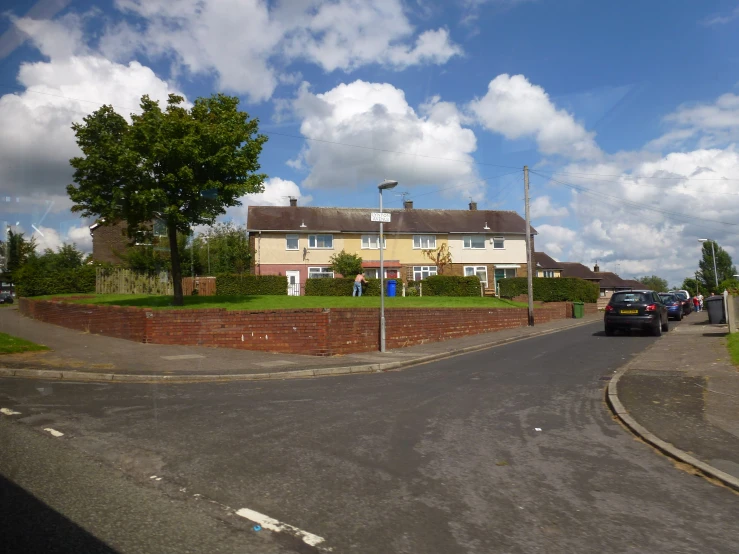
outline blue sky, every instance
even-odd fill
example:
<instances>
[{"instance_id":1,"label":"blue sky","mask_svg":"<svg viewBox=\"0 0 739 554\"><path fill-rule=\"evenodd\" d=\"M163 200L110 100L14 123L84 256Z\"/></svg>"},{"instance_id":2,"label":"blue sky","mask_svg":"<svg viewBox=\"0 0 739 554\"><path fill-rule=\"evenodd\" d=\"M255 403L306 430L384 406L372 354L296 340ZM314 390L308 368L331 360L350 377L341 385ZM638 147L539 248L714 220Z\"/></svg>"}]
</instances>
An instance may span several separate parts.
<instances>
[{"instance_id":1,"label":"blue sky","mask_svg":"<svg viewBox=\"0 0 739 554\"><path fill-rule=\"evenodd\" d=\"M302 205L375 206L377 181L393 177L419 208L464 208L471 197L483 208L523 211L521 166L529 165L538 248L561 260L595 263L628 277L656 273L676 284L696 270L701 236L713 237L736 257L739 207L739 99L736 88L739 81L739 4L735 2L594 2L583 0L466 0L454 3L429 0L294 0L283 2L252 0L119 0L115 1L41 0L34 4L10 0L0 24L0 218L36 236L42 247L71 241L90 249L86 223L70 213L64 187L72 179L67 160L77 152L69 125L106 102L128 115L143 92L162 99L171 91L191 99L221 91L240 96L243 108L258 119L269 140L260 159L269 178L264 194L244 199L245 203L286 204L288 195L299 196ZM231 209L226 217L243 223L246 209ZM389 195L385 203L399 208L401 197Z\"/></svg>"}]
</instances>

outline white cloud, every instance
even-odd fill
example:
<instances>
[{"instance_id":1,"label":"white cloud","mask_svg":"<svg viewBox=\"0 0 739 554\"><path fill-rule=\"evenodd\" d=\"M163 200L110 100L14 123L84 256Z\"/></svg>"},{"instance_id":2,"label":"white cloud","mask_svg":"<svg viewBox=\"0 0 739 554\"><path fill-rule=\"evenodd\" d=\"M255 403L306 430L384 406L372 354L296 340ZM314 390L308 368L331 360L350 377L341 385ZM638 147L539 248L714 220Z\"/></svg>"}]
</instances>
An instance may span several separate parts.
<instances>
[{"instance_id":1,"label":"white cloud","mask_svg":"<svg viewBox=\"0 0 739 554\"><path fill-rule=\"evenodd\" d=\"M312 196L303 194L298 185L292 181L279 178L280 177L274 177L267 179L264 183L264 192L257 194L250 194L239 198L243 205L229 208L228 207L225 219L231 219L240 224L246 221L247 210L249 205L284 206L288 205L290 197L297 199L299 205L309 204L312 200Z\"/></svg>"},{"instance_id":2,"label":"white cloud","mask_svg":"<svg viewBox=\"0 0 739 554\"><path fill-rule=\"evenodd\" d=\"M687 152L674 152L662 157L647 158L636 156L626 164L615 159L598 164L572 164L554 176L556 180L592 191L571 191L570 216L565 227L538 225L537 247L568 261L579 261L591 266L596 259L604 270L616 271L627 277L656 273L672 282L680 282L697 270L700 246L696 238L708 236L729 250L738 247L739 213L739 152L732 146L725 149L699 149Z\"/></svg>"},{"instance_id":3,"label":"white cloud","mask_svg":"<svg viewBox=\"0 0 739 554\"><path fill-rule=\"evenodd\" d=\"M566 217L569 213L568 209L564 206L557 207L553 205L549 196L540 196L531 201L530 212L532 218L555 217Z\"/></svg>"},{"instance_id":4,"label":"white cloud","mask_svg":"<svg viewBox=\"0 0 739 554\"><path fill-rule=\"evenodd\" d=\"M489 130L501 134L509 139L534 138L537 142L539 150L546 155L559 155L572 159L595 160L603 155L595 141L595 134L587 131L567 112L556 107L542 87L531 84L523 75L513 75L503 74L498 76L489 83L487 93L481 98L477 98L471 102L468 107L480 124Z\"/></svg>"},{"instance_id":5,"label":"white cloud","mask_svg":"<svg viewBox=\"0 0 739 554\"><path fill-rule=\"evenodd\" d=\"M717 14L709 17L702 21L703 25L708 26L723 25L729 23L733 21L739 17L739 7L735 7L734 10L724 15L719 15Z\"/></svg>"},{"instance_id":6,"label":"white cloud","mask_svg":"<svg viewBox=\"0 0 739 554\"><path fill-rule=\"evenodd\" d=\"M685 143L688 139L695 138L699 147L706 148L727 144L739 140L739 94L727 93L722 95L712 102L681 105L676 111L665 116L664 121L672 128L661 137L650 143L650 147L657 149L679 146Z\"/></svg>"},{"instance_id":7,"label":"white cloud","mask_svg":"<svg viewBox=\"0 0 739 554\"><path fill-rule=\"evenodd\" d=\"M76 39L65 40L64 29L70 29L70 37L74 37L74 20L38 23L22 19L16 22L49 57L49 61L21 64L18 75L18 83L26 90L17 94L6 94L0 98L0 174L4 193L36 199L54 199L66 196L65 186L71 182L72 176L69 159L79 153L71 126L73 122L81 122L84 116L99 108L102 103L112 104L123 116L136 111L142 94L148 94L154 99L165 101L169 93L177 91L156 76L153 71L137 62L121 65L95 55L74 55L81 49L74 46Z\"/></svg>"},{"instance_id":8,"label":"white cloud","mask_svg":"<svg viewBox=\"0 0 739 554\"><path fill-rule=\"evenodd\" d=\"M311 171L302 184L308 189L350 187L360 184L379 182L386 178L398 180L403 187L425 184L444 185L462 185L454 194L480 196L476 184L467 184L477 178L471 154L476 150L476 138L471 130L462 127L463 118L454 104L440 101L437 96L421 106L418 113L408 104L403 91L387 83L371 83L358 80L349 84L342 84L324 93L314 95L304 83L293 105L295 112L302 121L300 131L309 140L298 160L293 161L293 167L307 167ZM343 146L331 143L343 143L357 147Z\"/></svg>"},{"instance_id":9,"label":"white cloud","mask_svg":"<svg viewBox=\"0 0 739 554\"><path fill-rule=\"evenodd\" d=\"M377 64L396 69L418 64L440 64L461 53L461 48L452 42L446 29L427 30L416 35L400 0L379 0L372 2L361 0L306 0L283 2L270 5L263 0L186 0L174 3L169 0L116 0L117 9L142 18L135 24L120 22L109 28L101 40L102 51L116 59L127 58L137 50L154 57L175 58L177 66L196 74L216 73L220 88L248 94L253 101L268 99L291 63L299 59L317 65L325 71L350 71L369 64Z\"/></svg>"}]
</instances>

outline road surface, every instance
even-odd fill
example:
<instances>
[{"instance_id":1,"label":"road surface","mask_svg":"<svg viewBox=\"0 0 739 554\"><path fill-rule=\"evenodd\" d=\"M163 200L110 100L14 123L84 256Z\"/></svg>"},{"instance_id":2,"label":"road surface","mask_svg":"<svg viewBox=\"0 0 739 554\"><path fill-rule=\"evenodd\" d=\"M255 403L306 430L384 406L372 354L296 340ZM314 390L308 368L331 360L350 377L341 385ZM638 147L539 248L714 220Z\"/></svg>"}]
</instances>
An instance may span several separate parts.
<instances>
[{"instance_id":1,"label":"road surface","mask_svg":"<svg viewBox=\"0 0 739 554\"><path fill-rule=\"evenodd\" d=\"M44 434L47 454L53 456L55 444L101 462L110 479L126 478L133 485L184 507L213 500L222 514L202 513L201 526L211 517L226 529L225 536L243 538L242 552L267 552L251 541L268 537L274 547L301 549L308 545L278 543L271 532L256 533L235 512L264 514L291 526L286 535L323 538L312 551L375 553L590 553L595 552L734 553L739 542L739 496L681 469L632 436L613 419L602 398L607 378L631 357L659 339L643 335L605 337L598 323L391 373L305 380L170 385L154 384L92 384L14 380L0 380L0 406L21 413L2 417L21 429ZM13 468L19 452L0 452L0 473L14 481ZM110 523L103 517L86 528L93 534ZM142 529L132 524L120 531L133 538ZM41 446L27 455L33 458L47 456ZM70 482L76 480L74 467L63 473ZM45 427L65 434L53 438Z\"/></svg>"}]
</instances>

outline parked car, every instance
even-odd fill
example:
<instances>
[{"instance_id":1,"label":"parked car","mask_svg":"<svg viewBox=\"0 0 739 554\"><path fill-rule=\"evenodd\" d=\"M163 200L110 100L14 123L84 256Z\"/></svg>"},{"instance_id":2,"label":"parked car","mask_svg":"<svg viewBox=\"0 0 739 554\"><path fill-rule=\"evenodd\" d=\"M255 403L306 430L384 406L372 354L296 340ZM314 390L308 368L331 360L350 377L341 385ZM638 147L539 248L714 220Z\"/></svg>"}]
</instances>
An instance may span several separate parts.
<instances>
[{"instance_id":1,"label":"parked car","mask_svg":"<svg viewBox=\"0 0 739 554\"><path fill-rule=\"evenodd\" d=\"M684 290L676 290L674 291L669 291L670 294L674 294L681 300L683 307L683 315L689 315L693 311L693 307L692 298L688 292Z\"/></svg>"},{"instance_id":2,"label":"parked car","mask_svg":"<svg viewBox=\"0 0 739 554\"><path fill-rule=\"evenodd\" d=\"M605 310L604 321L606 336L612 336L616 330L630 330L635 328L650 331L653 335L658 336L669 330L668 313L667 307L656 292L649 290L634 290L614 292Z\"/></svg>"},{"instance_id":3,"label":"parked car","mask_svg":"<svg viewBox=\"0 0 739 554\"><path fill-rule=\"evenodd\" d=\"M12 304L14 301L12 294L7 292L5 293L0 293L0 304Z\"/></svg>"},{"instance_id":4,"label":"parked car","mask_svg":"<svg viewBox=\"0 0 739 554\"><path fill-rule=\"evenodd\" d=\"M681 322L683 315L683 301L676 295L672 293L658 293L663 302L667 307L668 317L671 317Z\"/></svg>"}]
</instances>

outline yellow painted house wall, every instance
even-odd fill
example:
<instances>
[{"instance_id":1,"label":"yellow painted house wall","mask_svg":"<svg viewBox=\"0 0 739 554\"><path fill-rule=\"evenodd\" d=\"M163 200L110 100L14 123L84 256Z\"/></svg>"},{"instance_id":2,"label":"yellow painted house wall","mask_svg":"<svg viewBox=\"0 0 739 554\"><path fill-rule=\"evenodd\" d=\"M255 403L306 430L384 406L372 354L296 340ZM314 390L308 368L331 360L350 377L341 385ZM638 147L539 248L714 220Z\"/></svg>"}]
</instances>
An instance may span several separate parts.
<instances>
[{"instance_id":1,"label":"yellow painted house wall","mask_svg":"<svg viewBox=\"0 0 739 554\"><path fill-rule=\"evenodd\" d=\"M386 247L383 253L384 260L397 260L402 264L407 265L412 264L429 265L430 261L423 253L423 249L417 249L413 247L413 235L399 234L385 234ZM364 261L373 260L379 260L380 253L378 249L369 249L361 247L361 240L362 234L343 234L344 239L344 248L347 253L351 253L359 255ZM436 249L443 244L447 244L447 235L436 235Z\"/></svg>"},{"instance_id":2,"label":"yellow painted house wall","mask_svg":"<svg viewBox=\"0 0 739 554\"><path fill-rule=\"evenodd\" d=\"M344 247L344 237L340 234L333 234L333 249L316 249L308 248L308 237L311 233L299 234L299 250L286 250L286 233L256 233L254 237L255 251L254 256L256 264L300 264L314 266L324 266L329 265L329 258L334 254L341 251Z\"/></svg>"}]
</instances>

